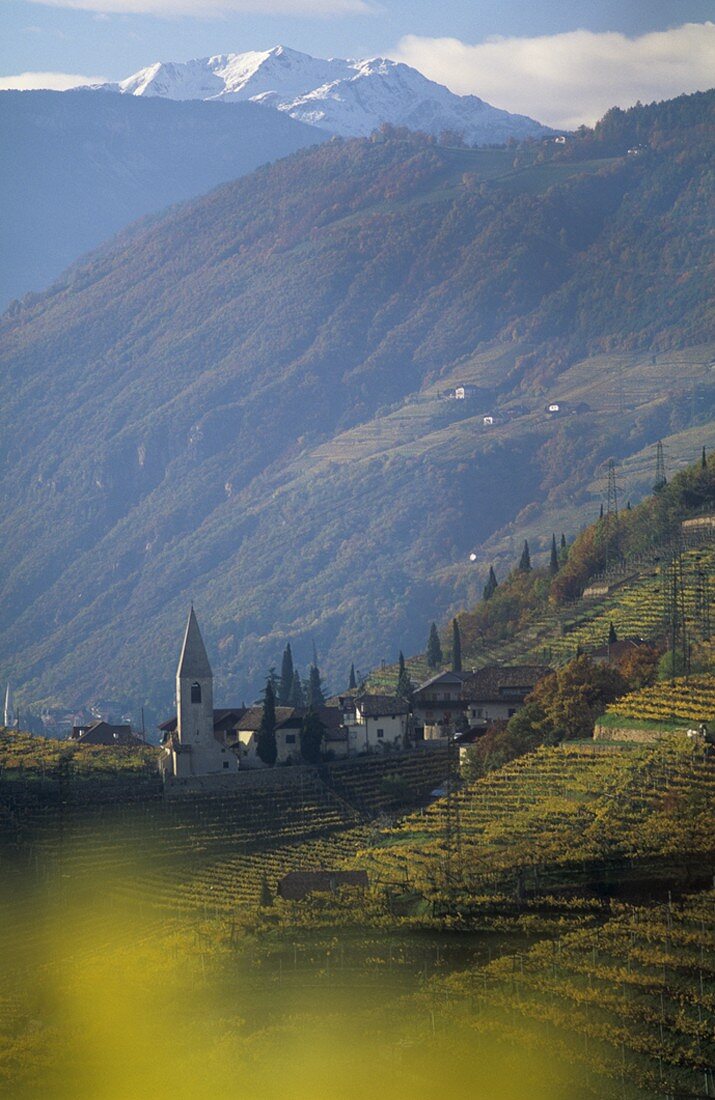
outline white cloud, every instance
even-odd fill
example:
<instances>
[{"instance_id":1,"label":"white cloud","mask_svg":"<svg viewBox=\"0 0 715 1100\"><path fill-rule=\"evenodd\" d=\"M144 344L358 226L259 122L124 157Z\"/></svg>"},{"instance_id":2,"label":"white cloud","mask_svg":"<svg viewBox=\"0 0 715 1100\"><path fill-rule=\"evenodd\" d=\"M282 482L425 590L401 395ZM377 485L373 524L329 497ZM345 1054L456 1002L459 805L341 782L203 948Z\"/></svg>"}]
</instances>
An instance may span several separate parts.
<instances>
[{"instance_id":1,"label":"white cloud","mask_svg":"<svg viewBox=\"0 0 715 1100\"><path fill-rule=\"evenodd\" d=\"M324 16L364 13L371 11L371 0L31 0L31 2L50 6L104 13L139 14L151 14L165 17L184 16L213 17L241 13L279 14L293 16L311 15Z\"/></svg>"},{"instance_id":2,"label":"white cloud","mask_svg":"<svg viewBox=\"0 0 715 1100\"><path fill-rule=\"evenodd\" d=\"M93 84L105 83L106 78L99 76L86 76L57 72L26 72L15 75L0 77L0 90L54 90L63 91L73 88Z\"/></svg>"},{"instance_id":3,"label":"white cloud","mask_svg":"<svg viewBox=\"0 0 715 1100\"><path fill-rule=\"evenodd\" d=\"M492 38L473 46L456 39L406 36L390 56L410 65L459 94L473 93L499 107L529 115L557 127L572 128L582 123L592 124L612 106L629 107L639 100L646 102L710 88L715 82L715 23L706 21L631 38L616 32L598 33L582 30L533 38Z\"/></svg>"}]
</instances>

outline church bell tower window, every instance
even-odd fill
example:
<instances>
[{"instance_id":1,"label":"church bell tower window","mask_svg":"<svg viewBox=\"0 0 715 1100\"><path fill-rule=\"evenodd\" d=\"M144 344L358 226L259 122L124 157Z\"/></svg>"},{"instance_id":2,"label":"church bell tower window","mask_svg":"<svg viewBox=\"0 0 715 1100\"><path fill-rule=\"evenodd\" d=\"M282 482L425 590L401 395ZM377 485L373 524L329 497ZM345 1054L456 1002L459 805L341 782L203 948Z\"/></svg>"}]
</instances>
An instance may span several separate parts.
<instances>
[{"instance_id":1,"label":"church bell tower window","mask_svg":"<svg viewBox=\"0 0 715 1100\"><path fill-rule=\"evenodd\" d=\"M191 704L200 704L202 700L201 686L198 682L194 682L191 686Z\"/></svg>"}]
</instances>

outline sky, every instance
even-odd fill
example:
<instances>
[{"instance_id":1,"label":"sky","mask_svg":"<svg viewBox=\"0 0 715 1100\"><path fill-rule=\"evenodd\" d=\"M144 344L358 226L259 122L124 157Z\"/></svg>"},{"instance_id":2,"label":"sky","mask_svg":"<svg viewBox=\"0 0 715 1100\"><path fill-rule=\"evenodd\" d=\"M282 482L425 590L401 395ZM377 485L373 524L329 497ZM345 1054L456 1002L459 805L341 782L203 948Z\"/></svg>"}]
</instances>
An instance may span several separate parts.
<instances>
[{"instance_id":1,"label":"sky","mask_svg":"<svg viewBox=\"0 0 715 1100\"><path fill-rule=\"evenodd\" d=\"M593 122L612 104L624 106L703 89L715 84L715 0L439 0L251 0L0 0L0 88L64 87L104 79L119 80L157 60L181 61L213 54L268 48L279 43L318 56L389 56L412 65L459 94L475 93L495 105L564 127Z\"/></svg>"}]
</instances>

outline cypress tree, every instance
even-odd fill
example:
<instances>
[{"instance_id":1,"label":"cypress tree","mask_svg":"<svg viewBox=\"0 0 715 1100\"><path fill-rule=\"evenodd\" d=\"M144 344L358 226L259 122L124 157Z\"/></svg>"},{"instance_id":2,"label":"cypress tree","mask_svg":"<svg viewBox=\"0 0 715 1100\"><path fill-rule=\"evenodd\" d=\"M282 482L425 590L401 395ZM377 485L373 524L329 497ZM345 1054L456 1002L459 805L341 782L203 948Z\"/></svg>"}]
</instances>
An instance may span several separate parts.
<instances>
[{"instance_id":1,"label":"cypress tree","mask_svg":"<svg viewBox=\"0 0 715 1100\"><path fill-rule=\"evenodd\" d=\"M518 567L519 571L524 572L530 572L532 567L531 566L530 552L527 540L525 539L521 556Z\"/></svg>"},{"instance_id":2,"label":"cypress tree","mask_svg":"<svg viewBox=\"0 0 715 1100\"><path fill-rule=\"evenodd\" d=\"M317 665L313 664L310 669L306 697L306 703L308 707L316 707L324 704L325 699L322 687L320 673Z\"/></svg>"},{"instance_id":3,"label":"cypress tree","mask_svg":"<svg viewBox=\"0 0 715 1100\"><path fill-rule=\"evenodd\" d=\"M352 663L350 668L349 683L349 690L355 690L357 686L355 670L354 663Z\"/></svg>"},{"instance_id":4,"label":"cypress tree","mask_svg":"<svg viewBox=\"0 0 715 1100\"><path fill-rule=\"evenodd\" d=\"M399 667L396 693L399 698L411 704L413 693L413 685L406 667L403 652L399 651Z\"/></svg>"},{"instance_id":5,"label":"cypress tree","mask_svg":"<svg viewBox=\"0 0 715 1100\"><path fill-rule=\"evenodd\" d=\"M325 727L313 706L309 708L303 719L299 735L301 755L306 762L312 764L317 764L320 760L322 743L325 732Z\"/></svg>"},{"instance_id":6,"label":"cypress tree","mask_svg":"<svg viewBox=\"0 0 715 1100\"><path fill-rule=\"evenodd\" d=\"M461 638L461 634L458 622L455 617L452 621L452 670L456 672L462 672L462 667Z\"/></svg>"},{"instance_id":7,"label":"cypress tree","mask_svg":"<svg viewBox=\"0 0 715 1100\"><path fill-rule=\"evenodd\" d=\"M552 540L550 556L549 569L551 576L555 576L559 569L559 561L555 536L555 533L552 533Z\"/></svg>"},{"instance_id":8,"label":"cypress tree","mask_svg":"<svg viewBox=\"0 0 715 1100\"><path fill-rule=\"evenodd\" d=\"M293 685L294 669L292 654L290 643L287 643L283 654L280 679L278 687L277 697L279 705L285 706L289 705Z\"/></svg>"},{"instance_id":9,"label":"cypress tree","mask_svg":"<svg viewBox=\"0 0 715 1100\"><path fill-rule=\"evenodd\" d=\"M291 690L290 701L290 705L295 708L302 708L305 704L305 699L302 681L298 670L294 669L293 681Z\"/></svg>"},{"instance_id":10,"label":"cypress tree","mask_svg":"<svg viewBox=\"0 0 715 1100\"><path fill-rule=\"evenodd\" d=\"M599 519L603 519L604 513L603 504L602 502L600 506Z\"/></svg>"},{"instance_id":11,"label":"cypress tree","mask_svg":"<svg viewBox=\"0 0 715 1100\"><path fill-rule=\"evenodd\" d=\"M618 641L617 633L615 628L613 622L609 622L609 626L608 643L609 645Z\"/></svg>"},{"instance_id":12,"label":"cypress tree","mask_svg":"<svg viewBox=\"0 0 715 1100\"><path fill-rule=\"evenodd\" d=\"M261 907L270 907L273 903L273 897L270 890L266 876L264 875L262 879L259 903Z\"/></svg>"},{"instance_id":13,"label":"cypress tree","mask_svg":"<svg viewBox=\"0 0 715 1100\"><path fill-rule=\"evenodd\" d=\"M560 544L561 549L563 550L567 548L567 544L565 535L562 531L561 537Z\"/></svg>"},{"instance_id":14,"label":"cypress tree","mask_svg":"<svg viewBox=\"0 0 715 1100\"><path fill-rule=\"evenodd\" d=\"M426 653L426 658L428 666L433 669L440 667L443 662L443 654L438 631L435 623L433 622L430 629Z\"/></svg>"},{"instance_id":15,"label":"cypress tree","mask_svg":"<svg viewBox=\"0 0 715 1100\"><path fill-rule=\"evenodd\" d=\"M707 466L707 462L706 449L704 445L702 449L701 460L701 468L706 470Z\"/></svg>"},{"instance_id":16,"label":"cypress tree","mask_svg":"<svg viewBox=\"0 0 715 1100\"><path fill-rule=\"evenodd\" d=\"M277 758L277 748L275 734L276 723L275 702L275 695L272 681L269 675L267 680L264 695L262 716L256 739L258 755L263 762L269 766L274 766Z\"/></svg>"},{"instance_id":17,"label":"cypress tree","mask_svg":"<svg viewBox=\"0 0 715 1100\"><path fill-rule=\"evenodd\" d=\"M492 565L490 566L488 578L483 590L483 600L488 600L492 597L498 586L497 579Z\"/></svg>"}]
</instances>

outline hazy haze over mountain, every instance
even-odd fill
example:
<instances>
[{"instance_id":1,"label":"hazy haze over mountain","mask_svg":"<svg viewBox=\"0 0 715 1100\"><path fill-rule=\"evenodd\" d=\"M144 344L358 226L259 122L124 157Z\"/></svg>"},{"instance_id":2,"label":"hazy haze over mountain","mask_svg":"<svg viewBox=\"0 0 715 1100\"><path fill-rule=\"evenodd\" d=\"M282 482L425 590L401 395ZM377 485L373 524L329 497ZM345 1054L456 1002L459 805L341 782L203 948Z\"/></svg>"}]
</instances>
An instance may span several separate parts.
<instances>
[{"instance_id":1,"label":"hazy haze over mountain","mask_svg":"<svg viewBox=\"0 0 715 1100\"><path fill-rule=\"evenodd\" d=\"M41 291L70 264L139 217L155 213L303 147L323 141L325 133L251 102L231 105L95 95L87 92L0 92L0 147L13 153L5 159L0 186L0 249L4 258L0 275L0 308L29 291Z\"/></svg>"}]
</instances>

